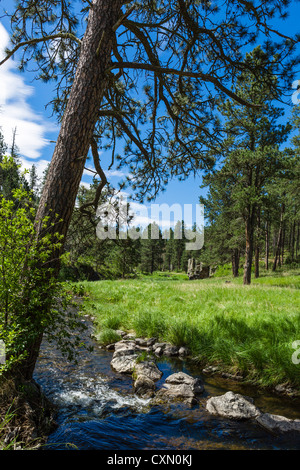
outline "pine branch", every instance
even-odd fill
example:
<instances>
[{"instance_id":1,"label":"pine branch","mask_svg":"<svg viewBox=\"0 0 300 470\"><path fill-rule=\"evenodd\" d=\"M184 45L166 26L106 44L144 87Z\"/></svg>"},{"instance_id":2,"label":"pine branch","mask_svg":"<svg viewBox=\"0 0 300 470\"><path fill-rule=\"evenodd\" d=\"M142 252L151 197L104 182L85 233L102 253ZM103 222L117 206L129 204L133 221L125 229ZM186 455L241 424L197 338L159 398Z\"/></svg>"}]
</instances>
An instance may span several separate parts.
<instances>
[{"instance_id":1,"label":"pine branch","mask_svg":"<svg viewBox=\"0 0 300 470\"><path fill-rule=\"evenodd\" d=\"M261 106L249 102L243 99L230 90L226 87L215 77L211 75L205 74L201 72L184 71L166 67L163 67L145 63L127 62L122 62L120 63L112 63L112 64L108 71L115 69L124 69L124 68L140 70L146 70L159 73L175 75L182 77L188 77L192 78L201 79L206 82L214 84L217 88L236 101L241 104L248 107L256 108L260 108Z\"/></svg>"},{"instance_id":2,"label":"pine branch","mask_svg":"<svg viewBox=\"0 0 300 470\"><path fill-rule=\"evenodd\" d=\"M44 37L31 39L26 41L23 41L17 44L11 51L7 50L6 52L7 54L5 58L1 61L0 62L0 66L4 64L7 60L13 56L15 52L16 52L21 48L28 45L34 45L42 42L46 42L52 40L60 38L63 39L70 39L76 42L80 45L81 45L81 40L74 35L70 33L66 33L60 32L55 34L46 36Z\"/></svg>"}]
</instances>

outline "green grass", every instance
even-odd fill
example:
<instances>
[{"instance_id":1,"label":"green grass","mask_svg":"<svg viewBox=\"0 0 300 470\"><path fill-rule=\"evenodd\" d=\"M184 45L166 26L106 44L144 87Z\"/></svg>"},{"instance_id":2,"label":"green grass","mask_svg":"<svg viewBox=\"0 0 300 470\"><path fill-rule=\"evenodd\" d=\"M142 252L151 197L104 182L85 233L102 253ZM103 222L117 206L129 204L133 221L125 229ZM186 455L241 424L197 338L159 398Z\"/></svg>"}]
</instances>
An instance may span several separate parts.
<instances>
[{"instance_id":1,"label":"green grass","mask_svg":"<svg viewBox=\"0 0 300 470\"><path fill-rule=\"evenodd\" d=\"M234 279L228 276L195 281L186 281L183 274L169 278L164 275L145 276L132 280L99 281L82 283L88 295L85 305L87 311L95 317L100 332L108 328L118 328L135 331L137 335L149 337L155 336L160 340L169 341L179 346L184 345L189 347L194 357L203 365L221 365L224 370L233 373L238 372L243 374L247 382L266 387L284 383L297 387L300 385L300 364L293 364L292 355L295 351L292 347L293 342L300 339L300 272L294 271L289 273L281 272L274 275L265 272L259 279L253 279L251 286L243 286L241 278Z\"/></svg>"}]
</instances>

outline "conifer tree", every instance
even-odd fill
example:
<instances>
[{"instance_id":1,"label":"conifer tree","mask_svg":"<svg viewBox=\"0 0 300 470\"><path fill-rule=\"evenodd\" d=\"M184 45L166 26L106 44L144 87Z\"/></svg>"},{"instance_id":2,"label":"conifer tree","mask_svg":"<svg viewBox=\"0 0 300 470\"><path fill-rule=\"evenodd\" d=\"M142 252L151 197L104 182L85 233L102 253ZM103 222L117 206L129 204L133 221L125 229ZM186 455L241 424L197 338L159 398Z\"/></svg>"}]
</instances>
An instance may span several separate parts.
<instances>
[{"instance_id":1,"label":"conifer tree","mask_svg":"<svg viewBox=\"0 0 300 470\"><path fill-rule=\"evenodd\" d=\"M291 130L290 124L279 124L278 119L283 116L283 109L273 105L274 100L280 99L280 93L278 89L278 79L273 73L273 66L268 53L258 47L246 55L245 64L250 64L255 73L250 72L247 66L244 71L237 75L234 85L235 92L243 98L251 100L259 106L251 109L243 107L230 100L220 105L220 110L224 116L227 135L220 152L224 157L221 169L215 172L215 177L224 188L229 192L233 214L237 214L244 219L245 235L245 251L244 284L250 284L254 245L255 230L260 216L266 195L264 188L268 181L279 171L284 168L284 158L278 147L286 141ZM260 80L256 79L260 75Z\"/></svg>"}]
</instances>

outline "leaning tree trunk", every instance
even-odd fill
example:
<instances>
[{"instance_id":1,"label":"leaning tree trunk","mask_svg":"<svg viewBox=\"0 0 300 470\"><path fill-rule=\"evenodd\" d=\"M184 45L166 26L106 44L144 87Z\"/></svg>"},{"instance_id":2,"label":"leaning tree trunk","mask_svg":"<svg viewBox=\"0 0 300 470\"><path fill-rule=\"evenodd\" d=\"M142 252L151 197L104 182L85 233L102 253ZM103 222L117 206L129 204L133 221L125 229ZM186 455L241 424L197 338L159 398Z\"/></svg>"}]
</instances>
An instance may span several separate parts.
<instances>
[{"instance_id":1,"label":"leaning tree trunk","mask_svg":"<svg viewBox=\"0 0 300 470\"><path fill-rule=\"evenodd\" d=\"M106 72L110 64L113 39L113 28L120 16L122 0L94 0L91 5L86 32L82 41L81 51L74 80L65 112L62 120L61 127L36 216L36 227L37 239L43 235L42 221L45 217L49 217L46 231L58 233L65 237L69 226L93 133L98 117L99 107L108 84L108 77ZM24 376L28 379L32 377L42 338L41 334L32 346L23 369ZM53 254L52 266L58 273L60 250Z\"/></svg>"}]
</instances>

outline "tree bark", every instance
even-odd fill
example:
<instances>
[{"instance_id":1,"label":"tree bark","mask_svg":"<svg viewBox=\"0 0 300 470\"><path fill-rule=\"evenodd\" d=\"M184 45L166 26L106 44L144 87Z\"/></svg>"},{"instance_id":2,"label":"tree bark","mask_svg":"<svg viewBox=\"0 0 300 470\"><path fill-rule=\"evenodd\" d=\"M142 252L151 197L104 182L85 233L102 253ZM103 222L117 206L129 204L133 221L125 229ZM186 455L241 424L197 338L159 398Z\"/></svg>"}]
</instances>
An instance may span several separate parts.
<instances>
[{"instance_id":1,"label":"tree bark","mask_svg":"<svg viewBox=\"0 0 300 470\"><path fill-rule=\"evenodd\" d=\"M283 221L282 235L281 244L281 265L285 264L284 263L284 255L285 239L286 237L285 236L286 234L285 225Z\"/></svg>"},{"instance_id":2,"label":"tree bark","mask_svg":"<svg viewBox=\"0 0 300 470\"><path fill-rule=\"evenodd\" d=\"M256 234L255 253L255 278L258 278L259 276L259 265L260 247L260 209L258 209L257 221Z\"/></svg>"},{"instance_id":3,"label":"tree bark","mask_svg":"<svg viewBox=\"0 0 300 470\"><path fill-rule=\"evenodd\" d=\"M254 227L255 213L254 209L252 209L245 221L245 236L246 240L245 259L244 269L243 284L246 285L251 285L251 274L253 254L254 242Z\"/></svg>"},{"instance_id":4,"label":"tree bark","mask_svg":"<svg viewBox=\"0 0 300 470\"><path fill-rule=\"evenodd\" d=\"M113 27L120 16L122 0L93 0L90 10L87 27L82 43L81 51L73 84L66 109L62 120L61 127L41 197L36 217L36 232L37 238L42 237L45 231L51 234L58 233L64 237L67 233L75 203L93 133L98 117L99 107L108 84L109 79L106 71L110 65L113 40ZM23 372L27 379L32 377L42 338L40 337L29 352L30 361L24 364ZM52 256L51 265L57 274L59 268L59 258L61 250L57 249ZM41 225L45 217L49 217L46 229Z\"/></svg>"},{"instance_id":5,"label":"tree bark","mask_svg":"<svg viewBox=\"0 0 300 470\"><path fill-rule=\"evenodd\" d=\"M298 258L299 245L300 235L300 224L298 221L297 228L297 235L295 245L295 255L297 261Z\"/></svg>"},{"instance_id":6,"label":"tree bark","mask_svg":"<svg viewBox=\"0 0 300 470\"><path fill-rule=\"evenodd\" d=\"M65 236L67 232L84 168L87 155L91 142L93 133L98 117L99 107L108 84L108 76L106 72L111 62L112 40L113 34L112 29L120 14L121 0L94 0L91 7L86 31L84 36L79 60L67 107L63 117L60 131L43 190L37 214L37 233L39 237L42 231L41 222L45 216L50 217L47 229L51 231L50 222L57 222L52 230ZM56 213L61 220L57 221Z\"/></svg>"},{"instance_id":7,"label":"tree bark","mask_svg":"<svg viewBox=\"0 0 300 470\"><path fill-rule=\"evenodd\" d=\"M295 224L296 226L295 219L292 224L290 236L290 258L291 262L294 262L295 250Z\"/></svg>"},{"instance_id":8,"label":"tree bark","mask_svg":"<svg viewBox=\"0 0 300 470\"><path fill-rule=\"evenodd\" d=\"M260 249L258 245L256 245L255 250L255 278L258 278L259 276L259 263Z\"/></svg>"},{"instance_id":9,"label":"tree bark","mask_svg":"<svg viewBox=\"0 0 300 470\"><path fill-rule=\"evenodd\" d=\"M233 277L238 277L239 275L239 263L240 253L238 248L235 248L232 253L232 271Z\"/></svg>"},{"instance_id":10,"label":"tree bark","mask_svg":"<svg viewBox=\"0 0 300 470\"><path fill-rule=\"evenodd\" d=\"M268 270L269 268L269 225L268 221L266 221L265 226L265 269Z\"/></svg>"},{"instance_id":11,"label":"tree bark","mask_svg":"<svg viewBox=\"0 0 300 470\"><path fill-rule=\"evenodd\" d=\"M283 220L285 209L285 205L283 202L281 207L280 222L279 231L278 233L276 249L273 264L272 270L275 271L277 267L278 263L280 263L281 259L280 258L282 242L283 234Z\"/></svg>"}]
</instances>

